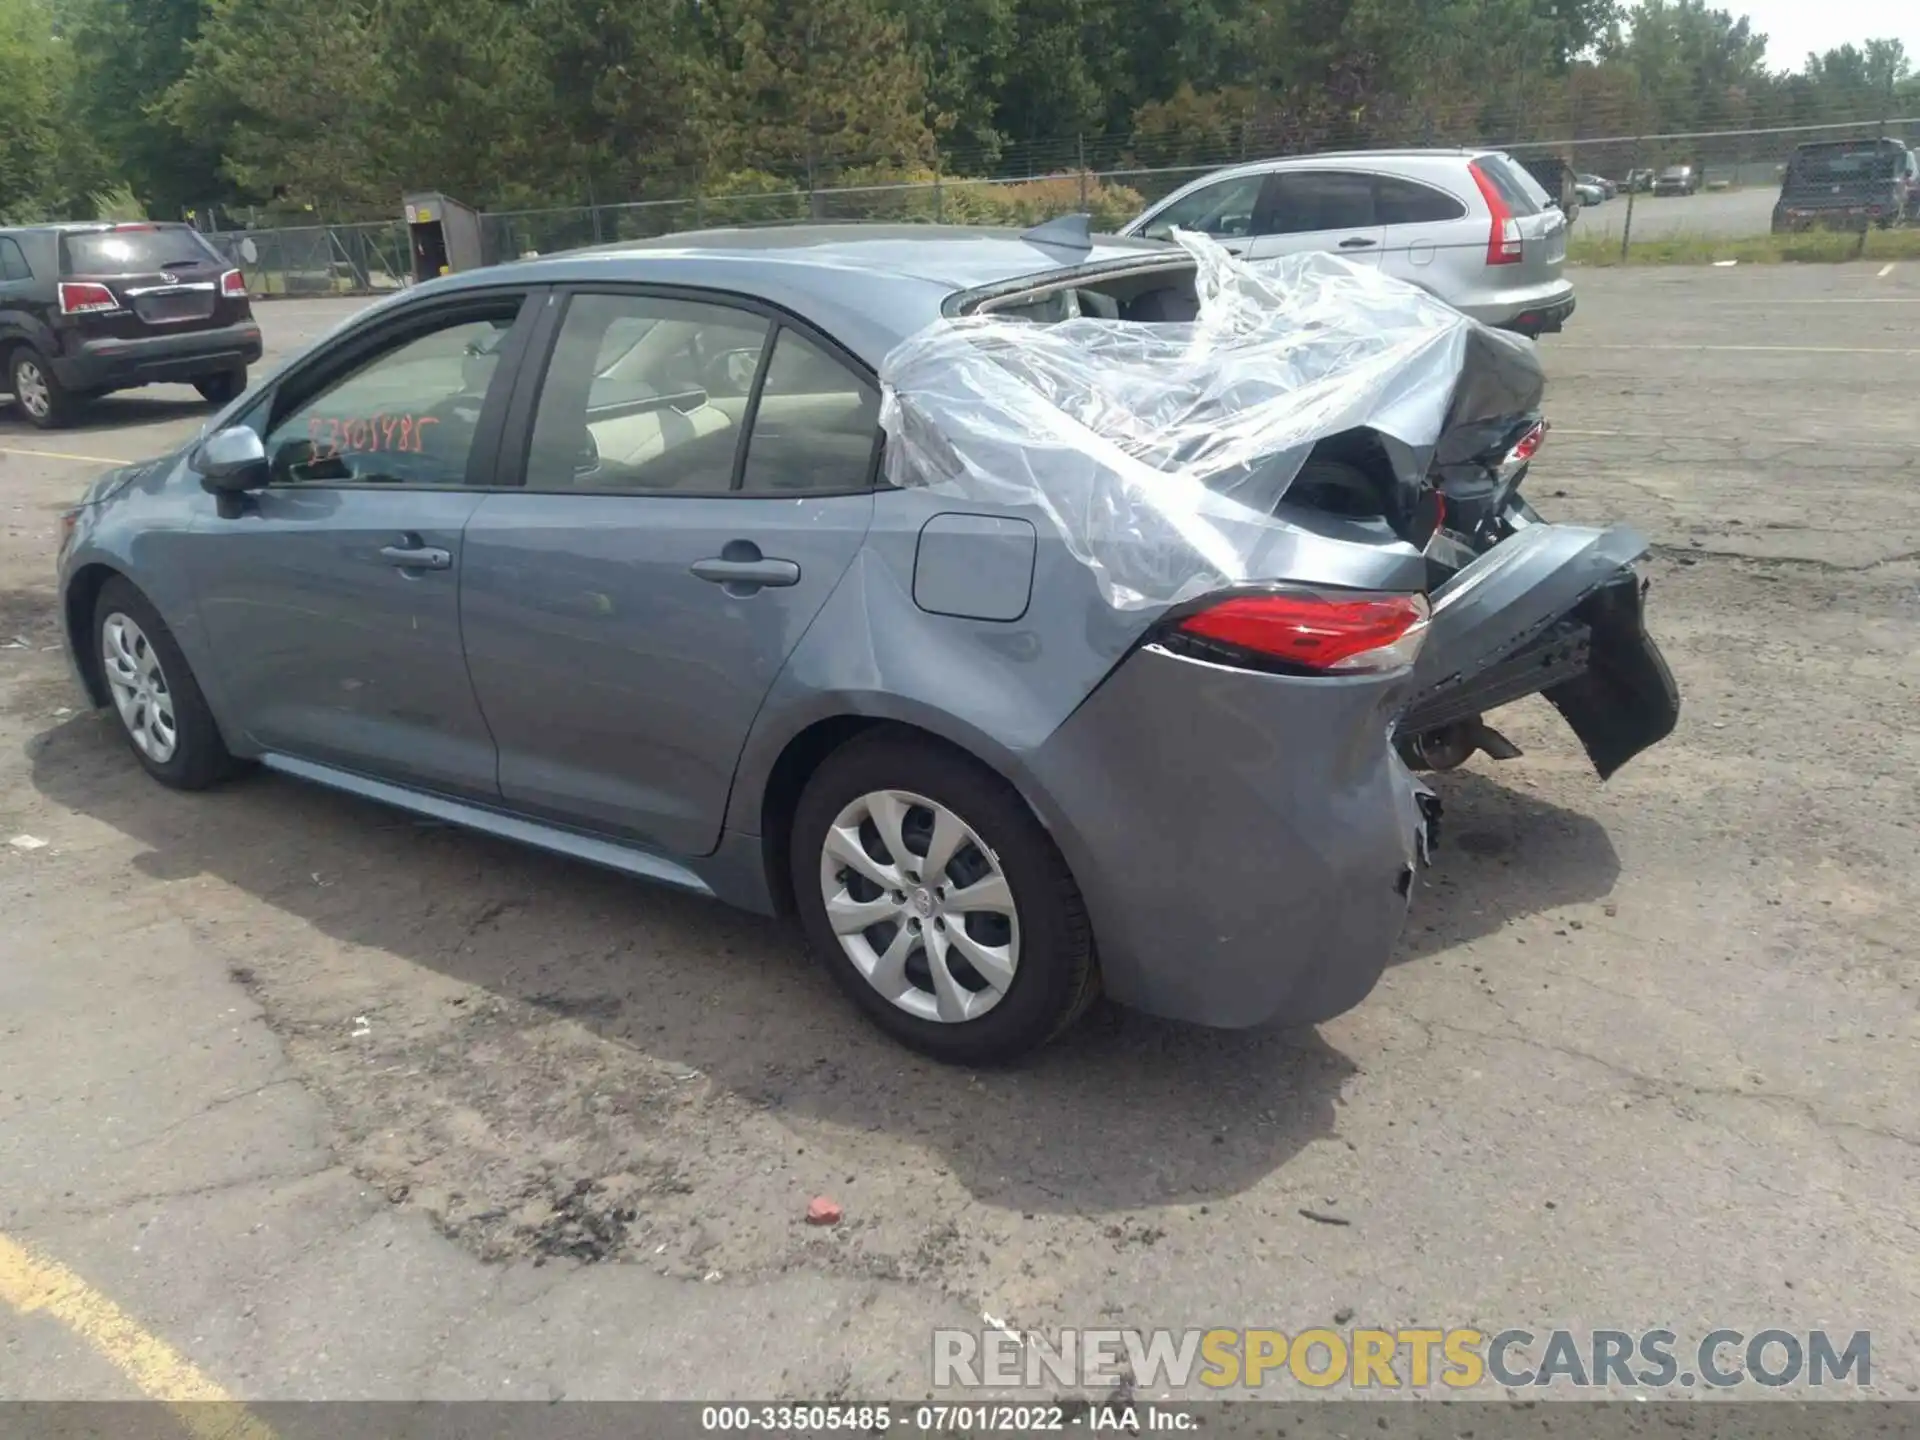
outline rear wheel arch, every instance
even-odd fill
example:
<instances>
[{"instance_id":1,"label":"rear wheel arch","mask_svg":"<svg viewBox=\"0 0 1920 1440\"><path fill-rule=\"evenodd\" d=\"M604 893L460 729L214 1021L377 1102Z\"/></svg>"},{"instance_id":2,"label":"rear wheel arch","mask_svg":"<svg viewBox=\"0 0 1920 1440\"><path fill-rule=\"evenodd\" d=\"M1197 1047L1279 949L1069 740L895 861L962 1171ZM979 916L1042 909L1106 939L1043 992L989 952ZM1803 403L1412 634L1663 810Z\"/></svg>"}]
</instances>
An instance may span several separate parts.
<instances>
[{"instance_id":1,"label":"rear wheel arch","mask_svg":"<svg viewBox=\"0 0 1920 1440\"><path fill-rule=\"evenodd\" d=\"M760 831L768 888L778 914L785 916L795 912L790 859L791 833L800 798L811 778L828 759L856 740L882 733L922 741L988 769L1018 791L1043 828L1051 829L1047 816L1034 806L1018 783L990 757L948 735L909 720L852 714L838 714L814 721L790 738L769 770L760 801Z\"/></svg>"}]
</instances>

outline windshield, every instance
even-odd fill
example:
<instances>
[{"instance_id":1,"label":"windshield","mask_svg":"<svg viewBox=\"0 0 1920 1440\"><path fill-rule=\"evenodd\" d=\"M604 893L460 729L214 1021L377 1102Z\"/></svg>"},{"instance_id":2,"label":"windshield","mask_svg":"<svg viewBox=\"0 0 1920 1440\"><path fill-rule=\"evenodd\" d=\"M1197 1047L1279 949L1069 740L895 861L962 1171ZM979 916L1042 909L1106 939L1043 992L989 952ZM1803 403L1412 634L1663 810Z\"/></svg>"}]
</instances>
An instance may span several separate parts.
<instances>
[{"instance_id":1,"label":"windshield","mask_svg":"<svg viewBox=\"0 0 1920 1440\"><path fill-rule=\"evenodd\" d=\"M151 226L143 227L117 227L110 230L70 232L62 237L63 274L108 275L145 273L226 263L192 229L184 226Z\"/></svg>"}]
</instances>

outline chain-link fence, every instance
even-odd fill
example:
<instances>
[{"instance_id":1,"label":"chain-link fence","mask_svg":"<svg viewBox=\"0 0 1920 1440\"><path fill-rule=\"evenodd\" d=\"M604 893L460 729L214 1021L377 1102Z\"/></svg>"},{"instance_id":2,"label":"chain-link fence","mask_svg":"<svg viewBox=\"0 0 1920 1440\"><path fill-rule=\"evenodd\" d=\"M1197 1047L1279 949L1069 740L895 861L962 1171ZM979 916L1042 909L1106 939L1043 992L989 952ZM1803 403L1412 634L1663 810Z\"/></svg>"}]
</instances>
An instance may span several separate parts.
<instances>
[{"instance_id":1,"label":"chain-link fence","mask_svg":"<svg viewBox=\"0 0 1920 1440\"><path fill-rule=\"evenodd\" d=\"M997 162L1036 167L1055 157L1071 157L1072 165L992 178L927 174L884 183L710 194L691 176L688 195L635 202L482 214L482 255L487 263L701 229L806 222L868 221L1029 226L1063 214L1090 213L1098 230L1116 230L1149 204L1226 164L1322 150L1257 144L1245 133L1213 145L1185 147L1200 163L1144 165L1119 142L1020 147ZM1501 146L1532 166L1558 164L1575 176L1608 181L1601 203L1583 203L1574 221L1576 252L1687 240L1730 241L1768 235L1787 164L1800 144L1837 140L1886 138L1920 146L1920 117L1887 117L1796 126L1638 135L1626 131L1582 138L1512 142ZM218 232L208 237L242 268L254 293L268 295L376 293L410 284L408 239L403 223L395 221ZM1653 193L1653 178L1678 165L1689 167L1692 177L1683 194ZM1078 162L1096 157L1108 163L1095 168Z\"/></svg>"}]
</instances>

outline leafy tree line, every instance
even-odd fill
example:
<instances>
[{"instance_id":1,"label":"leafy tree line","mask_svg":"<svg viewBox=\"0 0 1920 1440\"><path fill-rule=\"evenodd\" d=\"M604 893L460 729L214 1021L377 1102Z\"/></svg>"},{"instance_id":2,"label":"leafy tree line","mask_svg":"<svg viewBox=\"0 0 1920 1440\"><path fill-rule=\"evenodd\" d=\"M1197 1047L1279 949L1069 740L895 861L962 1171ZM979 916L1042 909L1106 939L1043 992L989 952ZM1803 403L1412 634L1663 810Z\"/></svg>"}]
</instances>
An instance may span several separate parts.
<instances>
[{"instance_id":1,"label":"leafy tree line","mask_svg":"<svg viewBox=\"0 0 1920 1440\"><path fill-rule=\"evenodd\" d=\"M1920 108L1920 89L1897 42L1836 49L1788 75L1770 72L1747 22L1695 0L1649 0L1627 12L1612 0L0 0L0 216L86 215L116 189L158 215L242 204L278 216L391 216L401 189L440 189L492 209L864 183L930 175L1042 174L1091 166L1204 164L1319 145L1532 138L1801 124Z\"/></svg>"}]
</instances>

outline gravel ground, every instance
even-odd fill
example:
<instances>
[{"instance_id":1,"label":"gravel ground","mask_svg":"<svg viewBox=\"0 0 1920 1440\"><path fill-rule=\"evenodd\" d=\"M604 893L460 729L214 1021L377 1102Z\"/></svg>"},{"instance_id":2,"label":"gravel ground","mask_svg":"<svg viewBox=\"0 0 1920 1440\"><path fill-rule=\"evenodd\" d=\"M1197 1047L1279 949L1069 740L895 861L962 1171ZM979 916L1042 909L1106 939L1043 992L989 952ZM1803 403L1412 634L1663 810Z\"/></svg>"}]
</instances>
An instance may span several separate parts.
<instances>
[{"instance_id":1,"label":"gravel ground","mask_svg":"<svg viewBox=\"0 0 1920 1440\"><path fill-rule=\"evenodd\" d=\"M84 429L44 436L0 414L0 646L0 741L0 834L50 842L0 851L0 1229L58 1253L241 1395L523 1394L919 1393L935 1319L1017 1327L1368 1324L1872 1329L1875 1391L1905 1396L1920 1380L1915 863L1920 797L1920 267L1584 273L1573 329L1544 343L1556 430L1528 486L1551 518L1633 520L1653 539L1651 622L1684 691L1678 735L1602 787L1550 710L1528 703L1500 717L1525 758L1440 776L1449 829L1396 965L1363 1008L1314 1032L1215 1035L1105 1009L1025 1068L979 1075L926 1064L871 1033L777 925L264 775L197 797L151 784L66 678L50 580L56 516L91 472L80 456L135 457L201 423L189 391L107 400ZM118 1394L44 1319L0 1311L0 1395ZM260 306L273 345L296 349L345 311L331 301ZM829 1192L846 1208L834 1230L801 1224L808 1197Z\"/></svg>"}]
</instances>

